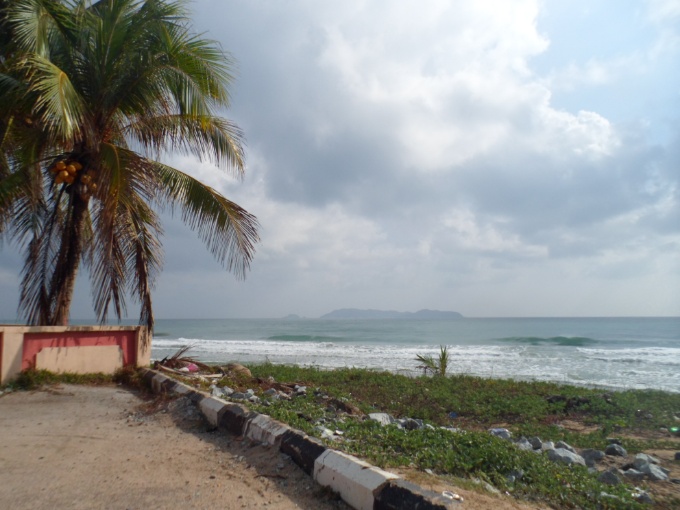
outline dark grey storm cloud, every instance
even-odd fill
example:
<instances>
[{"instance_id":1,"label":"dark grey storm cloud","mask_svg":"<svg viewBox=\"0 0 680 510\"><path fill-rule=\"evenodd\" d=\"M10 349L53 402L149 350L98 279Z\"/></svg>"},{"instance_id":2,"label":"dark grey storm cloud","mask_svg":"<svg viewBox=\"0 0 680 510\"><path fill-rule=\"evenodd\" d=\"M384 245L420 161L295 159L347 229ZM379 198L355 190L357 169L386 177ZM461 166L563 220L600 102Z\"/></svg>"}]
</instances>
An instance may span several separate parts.
<instances>
[{"instance_id":1,"label":"dark grey storm cloud","mask_svg":"<svg viewBox=\"0 0 680 510\"><path fill-rule=\"evenodd\" d=\"M244 130L248 140L248 173L243 183L234 182L211 165L173 156L169 161L208 182L257 215L262 225L262 240L249 277L242 283L220 269L189 231L172 220L166 226L166 266L156 293L158 315L193 317L316 315L345 306L414 310L425 307L457 310L467 315L664 315L680 313L680 124L677 108L680 72L667 66L680 55L679 10L672 1L655 0L629 8L611 0L594 10L586 1L572 2L566 10L536 0L498 1L313 2L302 0L197 0L192 4L196 29L219 41L239 61L230 115ZM7 288L17 264L2 255L0 285ZM609 28L611 12L628 32L625 45ZM603 27L582 32L577 27Z\"/></svg>"}]
</instances>

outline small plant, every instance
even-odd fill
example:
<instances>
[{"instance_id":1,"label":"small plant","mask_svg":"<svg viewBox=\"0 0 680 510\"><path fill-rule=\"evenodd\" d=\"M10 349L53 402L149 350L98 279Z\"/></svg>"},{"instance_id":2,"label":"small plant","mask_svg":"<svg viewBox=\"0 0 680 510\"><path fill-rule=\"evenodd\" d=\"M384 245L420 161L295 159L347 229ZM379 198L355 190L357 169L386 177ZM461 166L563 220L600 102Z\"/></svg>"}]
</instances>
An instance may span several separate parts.
<instances>
[{"instance_id":1,"label":"small plant","mask_svg":"<svg viewBox=\"0 0 680 510\"><path fill-rule=\"evenodd\" d=\"M8 387L20 390L35 390L47 385L60 384L82 384L91 385L108 384L112 382L113 378L111 375L99 373L84 374L66 373L56 373L45 370L38 370L32 368L21 371Z\"/></svg>"},{"instance_id":2,"label":"small plant","mask_svg":"<svg viewBox=\"0 0 680 510\"><path fill-rule=\"evenodd\" d=\"M447 369L449 364L449 357L448 346L440 345L440 352L437 359L430 355L423 355L417 354L416 361L422 363L416 367L419 369L423 369L425 375L430 371L433 375L446 376Z\"/></svg>"}]
</instances>

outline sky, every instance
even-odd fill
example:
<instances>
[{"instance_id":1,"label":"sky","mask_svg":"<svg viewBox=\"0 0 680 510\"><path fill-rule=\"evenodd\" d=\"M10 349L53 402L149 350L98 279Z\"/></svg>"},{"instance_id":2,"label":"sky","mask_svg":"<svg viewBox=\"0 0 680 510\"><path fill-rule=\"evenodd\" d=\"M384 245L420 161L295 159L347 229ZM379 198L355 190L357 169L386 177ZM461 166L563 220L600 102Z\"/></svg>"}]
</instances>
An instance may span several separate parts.
<instances>
[{"instance_id":1,"label":"sky","mask_svg":"<svg viewBox=\"0 0 680 510\"><path fill-rule=\"evenodd\" d=\"M172 154L165 160L209 184L259 217L261 240L247 278L239 280L216 263L196 235L175 218L165 215L165 263L153 296L157 318L268 318L295 314L313 318L341 307L412 311L425 308L457 311L468 317L607 316L680 316L680 2L676 0L427 0L350 0L321 2L312 0L194 0L191 6L195 30L219 42L237 62L231 109L224 113L244 130L247 141L247 174L241 182L208 163ZM16 318L21 254L5 242L0 253L0 317ZM85 275L77 283L72 318L93 317L89 284ZM127 314L134 319L138 308L130 299Z\"/></svg>"}]
</instances>

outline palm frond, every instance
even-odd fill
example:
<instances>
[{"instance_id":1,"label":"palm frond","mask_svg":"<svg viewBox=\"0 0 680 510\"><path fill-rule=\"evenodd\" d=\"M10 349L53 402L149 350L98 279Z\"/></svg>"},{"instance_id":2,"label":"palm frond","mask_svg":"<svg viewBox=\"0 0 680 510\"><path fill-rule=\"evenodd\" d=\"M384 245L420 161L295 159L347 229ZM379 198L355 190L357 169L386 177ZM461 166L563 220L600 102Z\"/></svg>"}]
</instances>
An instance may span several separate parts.
<instances>
[{"instance_id":1,"label":"palm frond","mask_svg":"<svg viewBox=\"0 0 680 510\"><path fill-rule=\"evenodd\" d=\"M215 115L229 104L228 87L232 79L233 62L217 43L192 34L184 0L0 0L0 209L0 232L26 248L19 309L33 323L48 324L66 320L76 274L81 260L89 268L95 310L100 321L107 321L110 309L121 319L127 295L140 301L140 322L153 326L152 289L162 263L160 220L151 206L179 208L184 221L195 230L219 262L242 277L252 261L258 226L255 216L183 172L154 161L167 152L185 153L210 161L240 177L245 169L244 135L236 125Z\"/></svg>"},{"instance_id":2,"label":"palm frond","mask_svg":"<svg viewBox=\"0 0 680 510\"><path fill-rule=\"evenodd\" d=\"M254 244L259 240L257 219L241 207L225 198L216 191L177 169L158 163L155 166L161 186L161 200L180 207L183 221L198 233L216 259L239 277L244 277L254 254Z\"/></svg>"},{"instance_id":3,"label":"palm frond","mask_svg":"<svg viewBox=\"0 0 680 510\"><path fill-rule=\"evenodd\" d=\"M51 43L56 36L67 34L71 19L69 9L63 2L52 0L14 0L8 4L7 19L12 21L8 24L14 34L12 40L16 48L24 52L37 54L49 58Z\"/></svg>"},{"instance_id":4,"label":"palm frond","mask_svg":"<svg viewBox=\"0 0 680 510\"><path fill-rule=\"evenodd\" d=\"M126 127L124 132L137 142L150 154L156 153L163 147L185 153L193 154L202 160L207 159L219 166L226 164L229 169L239 177L243 175L245 164L245 155L243 147L243 133L236 125L225 119L209 116L169 115L150 117L141 117Z\"/></svg>"},{"instance_id":5,"label":"palm frond","mask_svg":"<svg viewBox=\"0 0 680 510\"><path fill-rule=\"evenodd\" d=\"M26 61L30 67L32 76L30 90L39 96L35 104L35 110L47 131L63 139L80 140L82 136L83 115L85 108L80 96L73 86L67 74L52 62L37 55L32 55L27 57Z\"/></svg>"}]
</instances>

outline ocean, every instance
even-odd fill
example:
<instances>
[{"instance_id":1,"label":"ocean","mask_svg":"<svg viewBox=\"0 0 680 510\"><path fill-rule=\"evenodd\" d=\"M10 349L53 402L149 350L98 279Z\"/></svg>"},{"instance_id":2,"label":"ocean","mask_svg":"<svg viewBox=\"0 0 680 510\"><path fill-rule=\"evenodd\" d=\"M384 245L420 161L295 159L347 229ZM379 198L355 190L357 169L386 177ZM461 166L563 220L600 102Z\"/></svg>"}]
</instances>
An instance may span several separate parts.
<instances>
[{"instance_id":1,"label":"ocean","mask_svg":"<svg viewBox=\"0 0 680 510\"><path fill-rule=\"evenodd\" d=\"M326 368L355 367L378 369L407 374L417 374L417 354L437 356L441 345L448 346L451 360L448 373L525 380L539 380L612 389L656 389L680 393L680 317L670 318L466 318L453 320L372 319L368 320L270 319L158 320L152 344L152 359L159 359L171 355L184 345L191 345L189 355L206 362L266 362Z\"/></svg>"}]
</instances>

